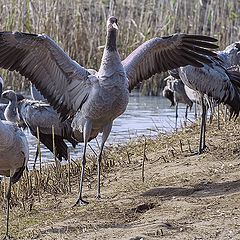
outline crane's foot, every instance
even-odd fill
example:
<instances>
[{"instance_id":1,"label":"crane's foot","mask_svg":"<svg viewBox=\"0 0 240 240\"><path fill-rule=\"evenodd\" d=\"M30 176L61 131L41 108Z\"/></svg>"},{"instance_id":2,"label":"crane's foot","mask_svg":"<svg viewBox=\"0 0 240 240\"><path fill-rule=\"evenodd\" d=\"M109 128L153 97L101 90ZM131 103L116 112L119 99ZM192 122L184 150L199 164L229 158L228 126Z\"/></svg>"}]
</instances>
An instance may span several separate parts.
<instances>
[{"instance_id":1,"label":"crane's foot","mask_svg":"<svg viewBox=\"0 0 240 240\"><path fill-rule=\"evenodd\" d=\"M101 195L99 194L97 194L96 197L97 200L100 200L101 199Z\"/></svg>"},{"instance_id":2,"label":"crane's foot","mask_svg":"<svg viewBox=\"0 0 240 240\"><path fill-rule=\"evenodd\" d=\"M84 200L81 198L79 198L73 206L73 207L82 206L89 204L89 202Z\"/></svg>"},{"instance_id":3,"label":"crane's foot","mask_svg":"<svg viewBox=\"0 0 240 240\"><path fill-rule=\"evenodd\" d=\"M10 236L9 235L5 235L3 239L1 240L11 240Z\"/></svg>"},{"instance_id":4,"label":"crane's foot","mask_svg":"<svg viewBox=\"0 0 240 240\"><path fill-rule=\"evenodd\" d=\"M205 151L209 149L206 145L201 149L197 150L191 153L191 156L200 155L204 153Z\"/></svg>"},{"instance_id":5,"label":"crane's foot","mask_svg":"<svg viewBox=\"0 0 240 240\"><path fill-rule=\"evenodd\" d=\"M191 152L191 154L189 155L194 156L200 155L204 152L203 148L202 150L198 150Z\"/></svg>"}]
</instances>

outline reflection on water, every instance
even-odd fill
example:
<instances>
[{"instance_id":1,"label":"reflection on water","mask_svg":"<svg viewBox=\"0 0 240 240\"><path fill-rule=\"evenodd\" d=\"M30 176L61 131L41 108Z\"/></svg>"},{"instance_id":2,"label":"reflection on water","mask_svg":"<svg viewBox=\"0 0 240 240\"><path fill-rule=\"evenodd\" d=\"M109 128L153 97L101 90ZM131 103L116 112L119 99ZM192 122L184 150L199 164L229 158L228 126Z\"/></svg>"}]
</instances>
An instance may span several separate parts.
<instances>
[{"instance_id":1,"label":"reflection on water","mask_svg":"<svg viewBox=\"0 0 240 240\"><path fill-rule=\"evenodd\" d=\"M140 96L136 93L130 97L129 102L127 109L124 114L117 118L114 122L113 126L112 131L107 141L106 145L116 143L121 143L129 141L130 138L132 138L144 135L147 136L156 136L159 132L164 133L169 132L174 130L175 126L175 108L173 107L170 108L170 102L166 99L162 97L152 97ZM32 164L35 156L37 140L30 133L26 132L29 141L30 151L30 165ZM42 162L50 161L48 159L54 159L52 153L41 145ZM179 104L179 114L178 127L182 127L181 126L184 120L185 110L185 105ZM82 144L79 144L75 149L71 149L71 156L73 159L82 154ZM96 146L96 140L92 140L90 145L94 148L98 147ZM188 115L188 119L193 119L193 109ZM98 135L98 141L100 142L101 138Z\"/></svg>"}]
</instances>

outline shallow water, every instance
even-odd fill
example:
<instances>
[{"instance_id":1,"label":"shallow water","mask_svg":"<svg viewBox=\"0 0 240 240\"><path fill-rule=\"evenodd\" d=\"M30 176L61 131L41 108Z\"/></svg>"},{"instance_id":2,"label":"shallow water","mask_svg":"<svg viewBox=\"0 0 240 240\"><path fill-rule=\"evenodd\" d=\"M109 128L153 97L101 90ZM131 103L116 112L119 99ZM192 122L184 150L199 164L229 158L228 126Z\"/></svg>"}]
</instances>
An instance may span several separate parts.
<instances>
[{"instance_id":1,"label":"shallow water","mask_svg":"<svg viewBox=\"0 0 240 240\"><path fill-rule=\"evenodd\" d=\"M175 107L170 107L170 102L166 99L162 97L157 97L141 96L137 93L133 94L135 95L130 96L129 103L127 109L124 114L117 118L114 122L112 130L110 135L105 145L128 142L131 139L144 135L153 137L160 133L165 133L170 132L175 130ZM30 153L30 160L29 165L32 166L35 156L37 142L36 138L31 135L27 130L26 133L29 141ZM51 152L41 145L42 162L50 161L50 162L54 161L53 155ZM178 122L178 128L182 126L184 121L185 111L185 105L180 104L178 113L179 117ZM75 159L76 157L81 156L82 152L82 144L78 144L75 150L71 148L71 158ZM194 113L193 110L188 114L188 122L192 122ZM94 148L98 150L96 140L92 140L90 144ZM101 137L99 136L97 137L99 143L101 141Z\"/></svg>"}]
</instances>

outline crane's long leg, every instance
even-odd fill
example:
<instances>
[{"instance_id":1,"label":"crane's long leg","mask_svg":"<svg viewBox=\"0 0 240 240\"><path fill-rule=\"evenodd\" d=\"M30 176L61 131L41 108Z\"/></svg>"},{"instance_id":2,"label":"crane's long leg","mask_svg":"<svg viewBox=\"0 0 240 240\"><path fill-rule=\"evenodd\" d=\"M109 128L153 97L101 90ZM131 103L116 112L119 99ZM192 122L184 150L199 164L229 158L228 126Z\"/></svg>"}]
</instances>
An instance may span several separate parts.
<instances>
[{"instance_id":1,"label":"crane's long leg","mask_svg":"<svg viewBox=\"0 0 240 240\"><path fill-rule=\"evenodd\" d=\"M198 153L201 154L202 152L203 137L203 133L204 129L203 130L204 126L204 117L205 119L204 110L204 105L203 98L201 95L201 106L202 110L201 119L200 134L199 143L199 148Z\"/></svg>"},{"instance_id":2,"label":"crane's long leg","mask_svg":"<svg viewBox=\"0 0 240 240\"><path fill-rule=\"evenodd\" d=\"M186 104L185 117L186 122L187 121L188 111L189 106L187 105Z\"/></svg>"},{"instance_id":3,"label":"crane's long leg","mask_svg":"<svg viewBox=\"0 0 240 240\"><path fill-rule=\"evenodd\" d=\"M197 119L197 104L198 103L194 102L194 111L195 119Z\"/></svg>"},{"instance_id":4,"label":"crane's long leg","mask_svg":"<svg viewBox=\"0 0 240 240\"><path fill-rule=\"evenodd\" d=\"M201 119L200 136L199 145L199 149L198 153L201 154L206 147L205 141L206 129L206 124L207 110L206 105L205 105L203 97L201 97L201 104L202 112Z\"/></svg>"},{"instance_id":5,"label":"crane's long leg","mask_svg":"<svg viewBox=\"0 0 240 240\"><path fill-rule=\"evenodd\" d=\"M34 170L36 167L36 163L39 153L39 148L37 146L37 148L34 161L33 168Z\"/></svg>"},{"instance_id":6,"label":"crane's long leg","mask_svg":"<svg viewBox=\"0 0 240 240\"><path fill-rule=\"evenodd\" d=\"M7 204L7 208L6 223L6 234L4 238L2 239L4 240L8 240L10 239L9 232L9 219L10 203L11 193L11 189L12 181L10 176L10 178L8 188L8 190L6 194Z\"/></svg>"},{"instance_id":7,"label":"crane's long leg","mask_svg":"<svg viewBox=\"0 0 240 240\"><path fill-rule=\"evenodd\" d=\"M101 164L102 154L104 146L105 143L111 131L112 127L112 121L111 123L104 127L103 132L101 146L99 155L97 161L98 166L97 169L97 193L96 198L99 199L101 198L100 191L100 178Z\"/></svg>"},{"instance_id":8,"label":"crane's long leg","mask_svg":"<svg viewBox=\"0 0 240 240\"><path fill-rule=\"evenodd\" d=\"M207 108L204 102L203 103L203 121L204 119L203 124L203 133L202 148L202 152L206 147L206 129L207 113Z\"/></svg>"},{"instance_id":9,"label":"crane's long leg","mask_svg":"<svg viewBox=\"0 0 240 240\"><path fill-rule=\"evenodd\" d=\"M218 102L217 107L217 127L219 131L220 129L220 105Z\"/></svg>"},{"instance_id":10,"label":"crane's long leg","mask_svg":"<svg viewBox=\"0 0 240 240\"><path fill-rule=\"evenodd\" d=\"M177 126L178 112L178 103L176 103L176 105L175 109L176 113L175 118L176 116L175 123L175 130L177 133Z\"/></svg>"},{"instance_id":11,"label":"crane's long leg","mask_svg":"<svg viewBox=\"0 0 240 240\"><path fill-rule=\"evenodd\" d=\"M91 121L87 121L84 126L83 132L84 142L84 148L82 160L81 176L80 180L79 189L79 196L74 206L88 204L88 202L82 199L83 182L84 176L85 167L86 161L86 149L88 141L89 140L92 128L92 125Z\"/></svg>"},{"instance_id":12,"label":"crane's long leg","mask_svg":"<svg viewBox=\"0 0 240 240\"><path fill-rule=\"evenodd\" d=\"M188 105L186 105L185 114L184 126L186 127L187 125L188 109L190 108L191 109Z\"/></svg>"}]
</instances>

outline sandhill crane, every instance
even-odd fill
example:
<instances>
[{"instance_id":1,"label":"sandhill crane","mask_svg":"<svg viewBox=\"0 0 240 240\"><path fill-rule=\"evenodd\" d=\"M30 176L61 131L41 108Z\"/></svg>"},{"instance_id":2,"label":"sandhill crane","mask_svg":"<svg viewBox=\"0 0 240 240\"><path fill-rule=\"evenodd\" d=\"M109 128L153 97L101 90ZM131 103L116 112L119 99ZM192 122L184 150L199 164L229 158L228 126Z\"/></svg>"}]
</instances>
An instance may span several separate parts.
<instances>
[{"instance_id":1,"label":"sandhill crane","mask_svg":"<svg viewBox=\"0 0 240 240\"><path fill-rule=\"evenodd\" d=\"M183 82L179 79L177 79L171 76L168 76L168 77L163 80L166 81L166 85L163 90L163 96L167 98L171 101L171 105L174 106L175 106L176 112L176 116L175 114L176 119L175 126L176 131L177 131L177 127L178 111L178 104L181 103L186 104L185 119L187 119L187 114L189 106L191 110L193 103L189 98L186 93ZM171 93L172 91L172 95Z\"/></svg>"},{"instance_id":2,"label":"sandhill crane","mask_svg":"<svg viewBox=\"0 0 240 240\"><path fill-rule=\"evenodd\" d=\"M6 195L7 202L6 223L6 234L4 239L10 239L9 234L9 214L10 208L9 203L11 196L11 185L17 182L21 177L26 166L28 161L29 155L28 143L25 135L15 124L8 121L4 121L0 120L0 143L1 141L0 148L0 175L3 175L7 177L10 177L9 182L8 189Z\"/></svg>"},{"instance_id":3,"label":"sandhill crane","mask_svg":"<svg viewBox=\"0 0 240 240\"><path fill-rule=\"evenodd\" d=\"M240 73L235 71L230 71L226 69L223 65L222 61L212 58L212 63L201 68L197 68L190 66L181 67L175 70L171 70L171 74L175 77L178 75L185 85L199 93L201 97L202 115L200 135L199 147L198 151L200 155L206 147L205 142L206 120L206 104L204 104L204 94L215 99L218 103L222 103L227 104L230 108L230 116L235 118L239 115L240 107L240 89L239 91L240 83Z\"/></svg>"},{"instance_id":4,"label":"sandhill crane","mask_svg":"<svg viewBox=\"0 0 240 240\"><path fill-rule=\"evenodd\" d=\"M50 103L61 115L63 119L73 117L72 125L74 130L74 135L79 142L84 142L84 148L82 160L82 167L79 194L77 201L75 205L88 203L82 197L83 181L86 158L86 152L87 142L96 137L102 131L102 140L99 154L97 160L97 198L100 198L100 166L104 145L111 131L113 120L124 112L128 104L129 92L140 82L148 78L157 73L189 64L200 68L205 63L211 62L204 54L213 56L217 55L207 49L218 48L215 44L209 42L216 42L216 39L210 37L198 35L178 34L161 38L157 37L146 41L130 54L125 60L121 61L117 48L116 42L118 29L116 17L111 16L107 22L107 32L106 43L99 71L95 74L90 74L88 70L81 66L70 58L52 39L45 35L39 35L16 32L0 32L0 67L7 69L11 71L15 70L30 80Z\"/></svg>"},{"instance_id":5,"label":"sandhill crane","mask_svg":"<svg viewBox=\"0 0 240 240\"><path fill-rule=\"evenodd\" d=\"M64 140L65 139L71 143L74 148L77 143L71 135L72 135L71 121L68 119L63 122L60 121L59 116L53 108L48 104L42 102L24 99L16 104L16 93L11 90L7 90L2 93L2 97L9 100L9 104L5 111L6 119L12 122L19 123L21 127L23 122L26 124L30 130L32 135L36 137L38 135L37 131L39 131L39 138L40 142L44 144L49 150L53 152L55 151L56 157L60 160L63 158L68 159L68 148ZM53 151L53 129L54 131L54 142L55 148ZM36 152L35 163L38 156L38 147Z\"/></svg>"}]
</instances>

